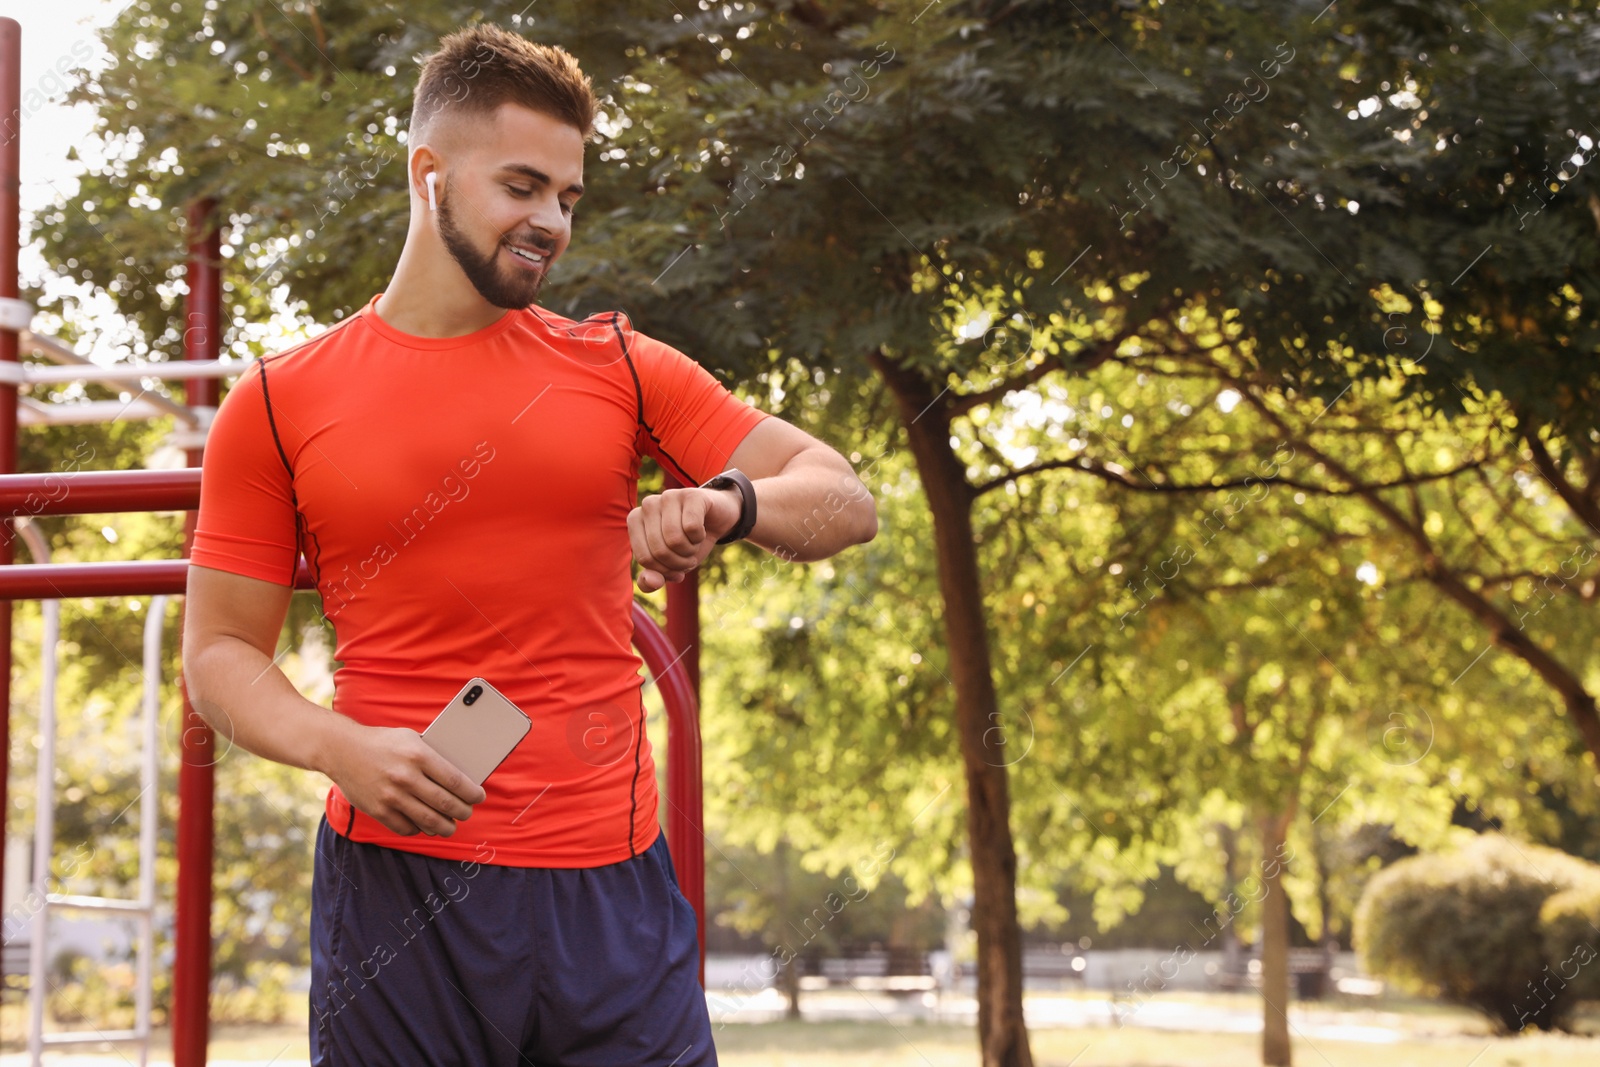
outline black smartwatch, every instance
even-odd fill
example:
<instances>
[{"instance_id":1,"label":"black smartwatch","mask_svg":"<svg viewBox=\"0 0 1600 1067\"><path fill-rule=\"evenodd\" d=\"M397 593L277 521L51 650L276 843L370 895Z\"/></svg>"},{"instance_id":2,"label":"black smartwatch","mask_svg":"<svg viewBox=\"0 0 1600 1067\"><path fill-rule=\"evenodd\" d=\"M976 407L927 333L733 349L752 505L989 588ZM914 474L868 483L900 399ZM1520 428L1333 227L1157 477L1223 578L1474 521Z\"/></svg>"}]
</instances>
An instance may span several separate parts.
<instances>
[{"instance_id":1,"label":"black smartwatch","mask_svg":"<svg viewBox=\"0 0 1600 1067\"><path fill-rule=\"evenodd\" d=\"M746 538L756 524L757 508L755 491L749 478L735 468L730 468L704 483L701 488L719 490L733 487L739 491L741 498L741 511L739 519L733 528L715 543L719 545Z\"/></svg>"}]
</instances>

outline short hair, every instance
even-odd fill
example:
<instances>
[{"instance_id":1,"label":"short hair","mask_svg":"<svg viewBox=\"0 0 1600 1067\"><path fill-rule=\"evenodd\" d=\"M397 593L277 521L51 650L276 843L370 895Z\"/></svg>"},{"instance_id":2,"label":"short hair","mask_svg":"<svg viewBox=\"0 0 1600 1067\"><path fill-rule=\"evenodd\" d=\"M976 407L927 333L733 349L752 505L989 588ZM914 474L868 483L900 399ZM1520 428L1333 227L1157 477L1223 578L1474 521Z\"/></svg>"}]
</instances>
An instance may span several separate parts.
<instances>
[{"instance_id":1,"label":"short hair","mask_svg":"<svg viewBox=\"0 0 1600 1067\"><path fill-rule=\"evenodd\" d=\"M414 94L410 127L414 138L424 133L441 114L489 115L504 103L511 102L548 115L579 130L586 140L592 134L597 105L589 78L582 72L576 59L560 47L538 44L492 24L481 23L443 37L438 50L425 58Z\"/></svg>"}]
</instances>

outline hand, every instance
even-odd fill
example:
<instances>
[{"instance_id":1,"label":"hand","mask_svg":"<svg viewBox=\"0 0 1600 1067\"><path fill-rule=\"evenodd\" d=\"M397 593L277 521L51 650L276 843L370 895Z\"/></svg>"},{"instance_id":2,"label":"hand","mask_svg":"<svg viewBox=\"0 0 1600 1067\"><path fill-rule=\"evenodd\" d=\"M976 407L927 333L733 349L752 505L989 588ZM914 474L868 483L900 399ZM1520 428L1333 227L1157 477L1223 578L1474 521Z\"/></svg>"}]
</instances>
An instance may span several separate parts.
<instances>
[{"instance_id":1,"label":"hand","mask_svg":"<svg viewBox=\"0 0 1600 1067\"><path fill-rule=\"evenodd\" d=\"M458 821L470 818L472 806L486 799L485 791L426 743L416 731L403 728L370 727L351 722L346 735L340 738L327 772L353 806L396 833L408 836L421 832L441 836L452 836Z\"/></svg>"},{"instance_id":2,"label":"hand","mask_svg":"<svg viewBox=\"0 0 1600 1067\"><path fill-rule=\"evenodd\" d=\"M627 523L634 558L642 566L637 579L638 588L647 593L662 588L666 582L681 582L686 573L698 567L716 546L716 541L735 527L741 514L742 498L736 488L717 490L689 487L669 490L646 498L628 514Z\"/></svg>"}]
</instances>

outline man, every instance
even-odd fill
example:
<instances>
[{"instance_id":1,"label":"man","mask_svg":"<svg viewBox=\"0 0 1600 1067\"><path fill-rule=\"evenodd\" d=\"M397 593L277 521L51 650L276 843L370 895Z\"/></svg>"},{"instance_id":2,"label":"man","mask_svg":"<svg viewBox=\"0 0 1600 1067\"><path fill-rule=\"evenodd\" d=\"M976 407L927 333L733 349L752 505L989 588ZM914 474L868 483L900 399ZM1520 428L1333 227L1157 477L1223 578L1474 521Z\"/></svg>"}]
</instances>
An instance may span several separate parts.
<instances>
[{"instance_id":1,"label":"man","mask_svg":"<svg viewBox=\"0 0 1600 1067\"><path fill-rule=\"evenodd\" d=\"M333 782L317 837L313 892L312 1063L322 1064L715 1065L698 964L694 915L678 888L658 822L655 780L631 627L630 551L645 593L683 579L726 537L738 535L789 560L818 560L876 535L874 501L840 454L797 429L737 400L698 364L610 312L573 323L532 303L569 241L596 100L572 56L486 25L449 36L425 63L414 101L409 144L410 229L391 284L354 316L310 341L256 362L229 393L210 430L188 588L184 659L189 693L198 711L231 742L266 758L323 773ZM480 788L431 749L418 734L472 676L484 677L529 715L533 729ZM302 550L337 636L333 710L304 699L272 661ZM636 503L638 466L647 453L689 485Z\"/></svg>"}]
</instances>

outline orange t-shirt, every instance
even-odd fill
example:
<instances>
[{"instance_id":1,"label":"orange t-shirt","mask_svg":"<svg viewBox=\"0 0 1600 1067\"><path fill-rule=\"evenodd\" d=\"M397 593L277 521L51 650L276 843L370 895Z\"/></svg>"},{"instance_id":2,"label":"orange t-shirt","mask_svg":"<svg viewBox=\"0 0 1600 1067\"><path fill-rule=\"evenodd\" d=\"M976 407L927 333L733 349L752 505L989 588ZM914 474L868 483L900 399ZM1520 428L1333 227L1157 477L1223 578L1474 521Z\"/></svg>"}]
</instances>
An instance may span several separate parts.
<instances>
[{"instance_id":1,"label":"orange t-shirt","mask_svg":"<svg viewBox=\"0 0 1600 1067\"><path fill-rule=\"evenodd\" d=\"M191 559L194 564L289 586L303 550L337 637L334 710L364 724L424 729L470 677L483 676L530 717L533 728L484 784L487 797L450 837L400 836L351 806L336 785L325 804L331 826L355 840L449 858L483 858L487 843L496 863L513 866L592 867L625 860L649 848L658 832L654 763L644 725L642 662L632 649L632 556L625 518L636 504L640 457L647 454L692 485L726 468L729 455L766 414L739 399L683 352L634 331L619 312L575 322L530 306L464 337L426 338L404 334L378 317L375 296L358 314L311 340L254 363L230 390L209 431Z\"/></svg>"}]
</instances>

